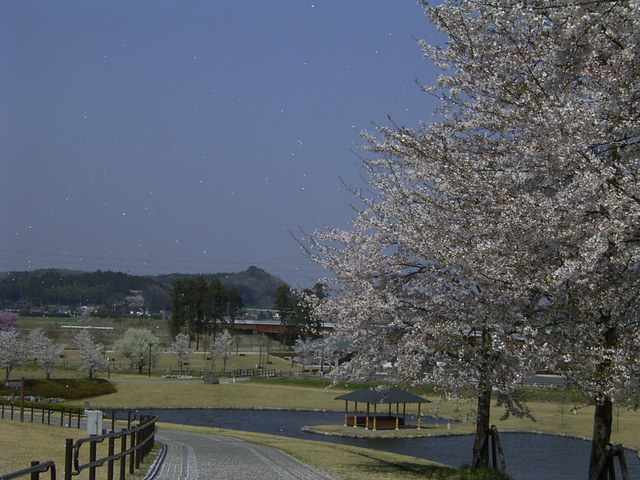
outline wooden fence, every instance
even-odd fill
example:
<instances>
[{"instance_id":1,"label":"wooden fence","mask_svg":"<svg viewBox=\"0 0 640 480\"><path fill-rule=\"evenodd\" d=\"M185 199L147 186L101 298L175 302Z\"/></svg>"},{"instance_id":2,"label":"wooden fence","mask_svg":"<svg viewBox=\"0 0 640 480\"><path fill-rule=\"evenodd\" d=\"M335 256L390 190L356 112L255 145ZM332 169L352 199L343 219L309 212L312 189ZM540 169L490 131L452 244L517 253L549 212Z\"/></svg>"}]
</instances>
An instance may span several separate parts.
<instances>
[{"instance_id":1,"label":"wooden fence","mask_svg":"<svg viewBox=\"0 0 640 480\"><path fill-rule=\"evenodd\" d=\"M89 470L89 480L95 480L95 473L97 468L107 464L107 480L115 480L115 463L119 460L119 480L125 480L127 469L127 457L129 461L128 473L132 474L141 466L142 462L152 450L155 443L156 424L158 417L147 417L139 426L119 432L115 432L79 439L74 444L73 439L66 439L65 462L65 471L64 480L72 480L72 477L85 470ZM107 440L108 444L108 456L97 458L97 445ZM89 451L89 461L84 464L80 464L81 450L84 445L88 445ZM119 439L119 449L115 446Z\"/></svg>"},{"instance_id":2,"label":"wooden fence","mask_svg":"<svg viewBox=\"0 0 640 480\"><path fill-rule=\"evenodd\" d=\"M36 405L32 404L24 407L12 401L0 399L0 418L5 419L17 420L52 425L52 423L71 428L80 428L82 418L86 417L84 410L80 407L68 407L45 405Z\"/></svg>"}]
</instances>

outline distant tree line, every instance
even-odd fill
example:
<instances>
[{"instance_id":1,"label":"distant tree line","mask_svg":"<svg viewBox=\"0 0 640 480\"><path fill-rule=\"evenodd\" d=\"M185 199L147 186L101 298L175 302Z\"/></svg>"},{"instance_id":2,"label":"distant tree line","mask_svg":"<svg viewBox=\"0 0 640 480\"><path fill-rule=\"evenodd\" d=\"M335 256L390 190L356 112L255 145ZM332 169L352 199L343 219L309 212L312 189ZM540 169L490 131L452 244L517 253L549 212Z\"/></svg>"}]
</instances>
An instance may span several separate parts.
<instances>
[{"instance_id":1,"label":"distant tree line","mask_svg":"<svg viewBox=\"0 0 640 480\"><path fill-rule=\"evenodd\" d=\"M176 273L156 276L136 276L120 272L106 271L84 272L59 269L44 269L42 270L0 273L0 308L18 309L22 315L38 314L59 315L61 307L73 311L82 306L93 306L99 309L91 315L98 316L116 316L120 314L128 314L131 309L140 307L143 299L143 310L153 313L170 310L172 306L171 290L174 283L182 280L193 281L197 275ZM272 308L276 288L285 282L259 268L252 266L243 272L231 273L203 274L199 275L207 282L216 279L228 289L236 290L242 299L243 306L255 308Z\"/></svg>"},{"instance_id":2,"label":"distant tree line","mask_svg":"<svg viewBox=\"0 0 640 480\"><path fill-rule=\"evenodd\" d=\"M6 306L19 305L24 313L50 305L65 305L74 309L84 305L97 305L112 313L122 310L126 305L126 298L133 291L142 291L145 298L146 307L153 311L171 308L169 297L163 286L152 278L129 275L121 272L101 271L78 273L52 269L35 272L13 272L0 279L0 301Z\"/></svg>"}]
</instances>

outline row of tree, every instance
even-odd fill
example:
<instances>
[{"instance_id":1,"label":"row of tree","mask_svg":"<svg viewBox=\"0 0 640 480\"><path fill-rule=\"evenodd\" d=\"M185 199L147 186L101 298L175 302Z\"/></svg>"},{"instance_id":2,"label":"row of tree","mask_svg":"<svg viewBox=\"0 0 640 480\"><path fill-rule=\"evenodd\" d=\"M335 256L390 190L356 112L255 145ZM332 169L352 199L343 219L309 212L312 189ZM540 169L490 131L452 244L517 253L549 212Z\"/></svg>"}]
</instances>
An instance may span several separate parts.
<instances>
[{"instance_id":1,"label":"row of tree","mask_svg":"<svg viewBox=\"0 0 640 480\"><path fill-rule=\"evenodd\" d=\"M54 343L45 333L42 328L36 328L29 331L26 341L21 339L17 327L19 318L15 313L2 311L0 315L0 368L5 368L5 382L8 381L10 373L17 366L31 360L41 368L49 379L67 345ZM161 351L159 338L148 329L138 328L130 328L113 346L114 351L128 360L132 368L136 369L142 374L146 368L151 369L157 362ZM97 371L109 368L109 360L103 344L95 342L89 330L81 329L72 336L72 346L77 349L80 369L87 372L89 378L94 378ZM168 351L175 356L181 371L193 353L189 335L181 332L173 340ZM223 361L223 369L226 369L226 364L235 344L232 335L224 329L211 344L211 358L220 357Z\"/></svg>"},{"instance_id":2,"label":"row of tree","mask_svg":"<svg viewBox=\"0 0 640 480\"><path fill-rule=\"evenodd\" d=\"M448 40L445 46L422 44L424 55L444 70L436 83L423 89L441 102L433 121L415 129L394 125L379 127L377 134L364 134L367 157L362 160L371 180L366 194L357 193L363 205L348 230L330 229L308 238L312 258L333 273L334 294L314 308L317 316L341 321L334 338L348 342L353 359L339 368L338 375L351 379L366 379L386 362L395 367L397 381L438 384L454 395L471 386L477 396L477 430L473 453L473 468L487 468L490 407L494 393L511 414L530 415L516 394L515 385L539 368L561 373L595 404L590 479L600 478L597 467L610 441L613 402L634 401L640 380L640 227L640 130L639 126L640 12L637 2L612 0L574 1L446 0L436 6L424 1L425 13Z\"/></svg>"},{"instance_id":3,"label":"row of tree","mask_svg":"<svg viewBox=\"0 0 640 480\"><path fill-rule=\"evenodd\" d=\"M242 299L238 290L226 287L216 278L207 283L203 277L199 276L193 279L188 278L175 281L172 285L171 293L172 305L172 314L171 327L174 335L181 332L187 333L192 338L196 338L196 349L199 349L201 335L216 337L226 324L232 324L242 311Z\"/></svg>"}]
</instances>

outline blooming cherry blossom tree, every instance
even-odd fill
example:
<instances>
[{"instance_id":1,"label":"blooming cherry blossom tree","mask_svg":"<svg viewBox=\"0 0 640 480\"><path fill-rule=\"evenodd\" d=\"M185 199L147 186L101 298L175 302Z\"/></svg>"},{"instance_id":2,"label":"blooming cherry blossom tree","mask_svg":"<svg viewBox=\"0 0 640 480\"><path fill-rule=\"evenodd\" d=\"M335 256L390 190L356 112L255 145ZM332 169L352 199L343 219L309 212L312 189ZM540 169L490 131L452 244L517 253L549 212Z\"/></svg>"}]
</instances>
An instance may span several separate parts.
<instances>
[{"instance_id":1,"label":"blooming cherry blossom tree","mask_svg":"<svg viewBox=\"0 0 640 480\"><path fill-rule=\"evenodd\" d=\"M83 329L74 335L73 339L79 355L80 363L80 369L87 371L89 379L93 379L97 371L108 368L109 364L109 360L105 353L105 349L103 345L99 343L95 343L91 334L88 330Z\"/></svg>"},{"instance_id":2,"label":"blooming cherry blossom tree","mask_svg":"<svg viewBox=\"0 0 640 480\"><path fill-rule=\"evenodd\" d=\"M19 321L19 317L16 313L7 311L0 311L0 331L7 331L14 330L17 326Z\"/></svg>"},{"instance_id":3,"label":"blooming cherry blossom tree","mask_svg":"<svg viewBox=\"0 0 640 480\"><path fill-rule=\"evenodd\" d=\"M228 358L229 358L233 350L234 344L234 340L232 335L225 329L220 333L216 336L212 343L212 355L221 357L223 361L223 371L225 371Z\"/></svg>"},{"instance_id":4,"label":"blooming cherry blossom tree","mask_svg":"<svg viewBox=\"0 0 640 480\"><path fill-rule=\"evenodd\" d=\"M175 356L178 362L180 371L182 371L183 366L185 362L189 360L194 351L190 345L190 338L188 334L184 333L179 333L181 334L176 335L170 346L170 350Z\"/></svg>"},{"instance_id":5,"label":"blooming cherry blossom tree","mask_svg":"<svg viewBox=\"0 0 640 480\"><path fill-rule=\"evenodd\" d=\"M12 369L23 362L25 357L26 351L24 343L20 340L19 335L17 330L10 330L8 331L0 331L0 368L5 368L5 383L9 380L9 376Z\"/></svg>"},{"instance_id":6,"label":"blooming cherry blossom tree","mask_svg":"<svg viewBox=\"0 0 640 480\"><path fill-rule=\"evenodd\" d=\"M336 336L350 340L355 357L338 372L351 377L364 377L390 360L400 377L416 382L434 381L453 390L464 384L474 385L478 396L478 423L473 466L482 468L487 462L484 438L491 392L510 393L515 382L536 365L533 359L562 359L553 365L575 381L595 403L591 479L611 435L611 403L637 382L640 347L638 324L640 214L638 102L640 8L636 1L588 1L446 0L436 6L424 4L427 15L450 39L444 47L423 44L425 55L445 70L434 86L423 88L442 101L435 120L415 130L395 125L379 127L377 134L363 134L372 158L365 158L372 194L360 195L363 205L349 231L329 230L314 235L311 249L315 259L332 272L338 293L318 307L317 312L342 320ZM512 400L508 408L522 406Z\"/></svg>"},{"instance_id":7,"label":"blooming cherry blossom tree","mask_svg":"<svg viewBox=\"0 0 640 480\"><path fill-rule=\"evenodd\" d=\"M146 366L151 372L151 366L156 363L161 352L158 337L153 334L151 330L144 328L128 328L122 338L115 343L114 347L115 351L129 360L134 368L137 368L139 373L142 373Z\"/></svg>"},{"instance_id":8,"label":"blooming cherry blossom tree","mask_svg":"<svg viewBox=\"0 0 640 480\"><path fill-rule=\"evenodd\" d=\"M46 378L49 379L54 370L55 365L64 349L64 345L57 345L47 336L42 328L37 328L30 331L27 340L27 350L35 359L37 364L42 368L46 375Z\"/></svg>"}]
</instances>

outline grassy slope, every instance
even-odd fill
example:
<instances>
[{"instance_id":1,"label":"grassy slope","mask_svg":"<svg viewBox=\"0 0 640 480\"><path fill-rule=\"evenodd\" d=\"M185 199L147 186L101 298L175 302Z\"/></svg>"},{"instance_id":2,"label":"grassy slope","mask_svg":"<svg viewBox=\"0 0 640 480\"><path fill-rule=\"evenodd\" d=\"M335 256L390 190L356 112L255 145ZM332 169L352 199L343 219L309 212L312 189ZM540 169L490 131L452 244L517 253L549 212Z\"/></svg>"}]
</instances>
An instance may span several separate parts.
<instances>
[{"instance_id":1,"label":"grassy slope","mask_svg":"<svg viewBox=\"0 0 640 480\"><path fill-rule=\"evenodd\" d=\"M82 430L71 429L63 427L38 424L24 423L8 420L0 420L0 473L5 474L29 467L32 460L36 460L41 462L52 460L56 463L57 474L56 478L63 479L64 472L65 438L77 439L85 436ZM98 456L107 456L106 441L98 447ZM97 480L106 480L106 467L98 470ZM87 472L74 478L80 480L89 478ZM50 473L45 473L41 478L50 478ZM89 458L82 458L81 463L87 462Z\"/></svg>"}]
</instances>

